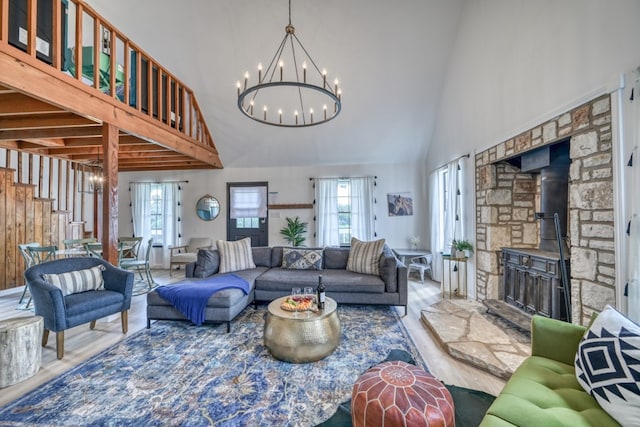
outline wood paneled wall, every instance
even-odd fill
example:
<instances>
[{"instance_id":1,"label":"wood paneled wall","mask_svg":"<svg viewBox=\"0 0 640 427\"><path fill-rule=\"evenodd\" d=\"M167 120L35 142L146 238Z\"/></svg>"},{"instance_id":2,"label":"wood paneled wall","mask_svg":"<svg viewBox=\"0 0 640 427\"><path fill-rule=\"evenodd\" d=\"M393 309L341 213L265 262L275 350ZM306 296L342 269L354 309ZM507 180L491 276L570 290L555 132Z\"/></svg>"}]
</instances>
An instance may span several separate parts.
<instances>
[{"instance_id":1,"label":"wood paneled wall","mask_svg":"<svg viewBox=\"0 0 640 427\"><path fill-rule=\"evenodd\" d=\"M62 242L69 232L70 212L66 211L52 211L53 199L39 198L34 196L35 185L23 184L14 182L15 169L0 168L0 290L23 285L24 261L18 249L18 244L33 242L38 242L42 245L56 245L62 248Z\"/></svg>"}]
</instances>

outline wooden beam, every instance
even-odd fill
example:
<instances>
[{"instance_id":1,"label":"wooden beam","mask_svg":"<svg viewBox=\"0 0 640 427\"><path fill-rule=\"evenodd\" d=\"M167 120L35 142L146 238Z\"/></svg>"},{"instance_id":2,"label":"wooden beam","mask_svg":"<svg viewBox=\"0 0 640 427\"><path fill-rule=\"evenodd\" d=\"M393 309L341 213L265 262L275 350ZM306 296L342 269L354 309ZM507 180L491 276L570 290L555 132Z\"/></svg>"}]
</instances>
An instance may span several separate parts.
<instances>
[{"instance_id":1,"label":"wooden beam","mask_svg":"<svg viewBox=\"0 0 640 427\"><path fill-rule=\"evenodd\" d=\"M43 102L17 92L2 94L0 96L0 116L28 114L42 114L54 112L61 112L63 110L55 106Z\"/></svg>"},{"instance_id":2,"label":"wooden beam","mask_svg":"<svg viewBox=\"0 0 640 427\"><path fill-rule=\"evenodd\" d=\"M102 200L102 236L103 258L114 265L118 266L118 251L117 247L118 227L118 137L118 130L113 124L105 123L103 126L102 136L104 156L104 165L103 170L105 181L103 185Z\"/></svg>"},{"instance_id":3,"label":"wooden beam","mask_svg":"<svg viewBox=\"0 0 640 427\"><path fill-rule=\"evenodd\" d=\"M100 133L101 125L96 125L94 126L87 126L67 128L26 129L20 130L0 130L0 141L7 140L22 140L45 139L56 138L79 137L86 137L95 136L96 132Z\"/></svg>"},{"instance_id":4,"label":"wooden beam","mask_svg":"<svg viewBox=\"0 0 640 427\"><path fill-rule=\"evenodd\" d=\"M0 75L0 85L4 85L83 116L105 122L111 122L120 129L134 135L143 137L168 148L204 162L215 168L222 168L222 164L216 151L212 146L196 141L178 130L165 125L117 100L90 87L57 70L43 62L29 57L11 46L0 44L0 67L3 71ZM78 3L77 10L81 9L82 3ZM76 44L76 59L79 50ZM153 61L149 61L150 67Z\"/></svg>"},{"instance_id":5,"label":"wooden beam","mask_svg":"<svg viewBox=\"0 0 640 427\"><path fill-rule=\"evenodd\" d=\"M10 116L0 117L0 129L7 130L43 129L48 129L65 128L87 126L96 126L95 122L71 113L62 113L50 114L39 116L26 115L16 116Z\"/></svg>"}]
</instances>

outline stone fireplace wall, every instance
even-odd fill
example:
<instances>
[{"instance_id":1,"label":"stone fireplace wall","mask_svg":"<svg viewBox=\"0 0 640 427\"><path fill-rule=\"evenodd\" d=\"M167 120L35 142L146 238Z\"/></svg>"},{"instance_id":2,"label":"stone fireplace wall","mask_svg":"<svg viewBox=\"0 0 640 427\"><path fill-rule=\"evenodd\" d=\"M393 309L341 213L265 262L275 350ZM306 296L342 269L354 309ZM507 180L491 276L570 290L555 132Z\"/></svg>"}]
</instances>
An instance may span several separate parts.
<instances>
[{"instance_id":1,"label":"stone fireplace wall","mask_svg":"<svg viewBox=\"0 0 640 427\"><path fill-rule=\"evenodd\" d=\"M478 299L502 299L500 253L501 247L537 248L539 243L539 221L534 221L534 213L540 209L540 174L520 173L519 169L504 161L532 149L570 138L569 217L570 276L571 286L572 319L574 323L586 324L594 310L600 310L607 304L615 304L615 272L613 196L613 163L610 97L606 94L476 155L476 286Z\"/></svg>"}]
</instances>

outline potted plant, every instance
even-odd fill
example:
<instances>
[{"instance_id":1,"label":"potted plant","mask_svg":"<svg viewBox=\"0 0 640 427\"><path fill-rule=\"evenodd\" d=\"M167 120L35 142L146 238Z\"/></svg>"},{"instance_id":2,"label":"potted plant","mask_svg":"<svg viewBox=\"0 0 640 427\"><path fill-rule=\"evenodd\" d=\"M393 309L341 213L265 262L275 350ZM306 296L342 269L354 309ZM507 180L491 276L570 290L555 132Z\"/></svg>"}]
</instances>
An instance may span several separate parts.
<instances>
[{"instance_id":1,"label":"potted plant","mask_svg":"<svg viewBox=\"0 0 640 427\"><path fill-rule=\"evenodd\" d=\"M455 255L457 258L470 257L471 253L473 253L473 245L467 240L454 240L452 247L455 249L456 253Z\"/></svg>"},{"instance_id":2,"label":"potted plant","mask_svg":"<svg viewBox=\"0 0 640 427\"><path fill-rule=\"evenodd\" d=\"M286 217L287 225L280 230L280 233L283 237L291 246L296 247L300 246L304 243L306 239L303 234L307 232L307 227L308 223L300 221L299 217L292 218Z\"/></svg>"}]
</instances>

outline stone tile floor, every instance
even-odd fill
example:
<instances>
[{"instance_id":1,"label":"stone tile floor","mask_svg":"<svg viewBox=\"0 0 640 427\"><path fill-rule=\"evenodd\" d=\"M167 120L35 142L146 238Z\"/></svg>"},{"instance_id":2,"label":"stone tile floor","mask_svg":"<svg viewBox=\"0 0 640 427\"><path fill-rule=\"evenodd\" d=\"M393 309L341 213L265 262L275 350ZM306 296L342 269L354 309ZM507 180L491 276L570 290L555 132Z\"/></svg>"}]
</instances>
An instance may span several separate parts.
<instances>
[{"instance_id":1,"label":"stone tile floor","mask_svg":"<svg viewBox=\"0 0 640 427\"><path fill-rule=\"evenodd\" d=\"M422 310L421 317L424 324L437 338L450 355L455 358L487 371L503 379L508 379L513 372L530 353L530 338L529 334L508 322L490 314L486 313L486 307L480 302L457 299L440 301Z\"/></svg>"}]
</instances>

